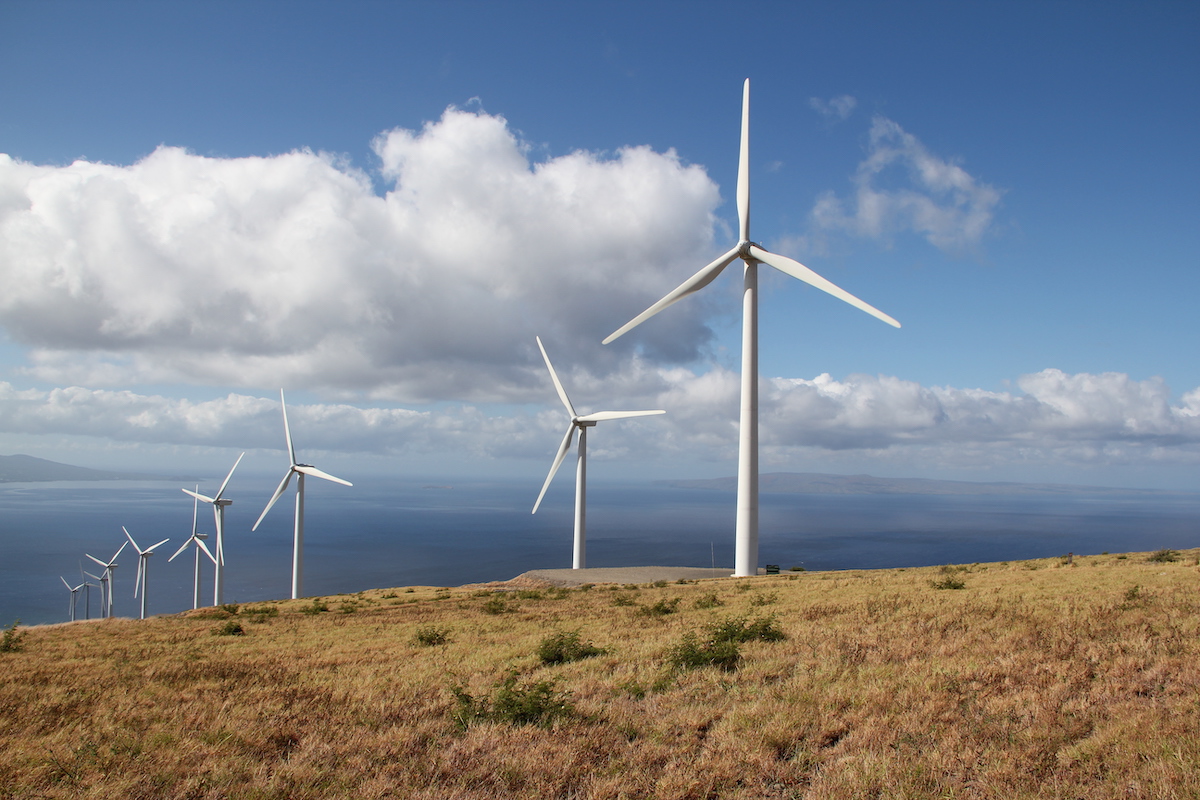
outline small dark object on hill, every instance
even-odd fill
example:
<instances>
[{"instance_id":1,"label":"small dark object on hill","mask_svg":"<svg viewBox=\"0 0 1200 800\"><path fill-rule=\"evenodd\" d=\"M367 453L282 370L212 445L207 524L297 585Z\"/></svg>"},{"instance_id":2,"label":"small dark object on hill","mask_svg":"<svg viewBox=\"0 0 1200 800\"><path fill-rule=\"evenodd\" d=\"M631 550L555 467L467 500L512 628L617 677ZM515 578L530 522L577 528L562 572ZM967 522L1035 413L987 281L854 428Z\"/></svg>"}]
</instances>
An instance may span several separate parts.
<instances>
[{"instance_id":1,"label":"small dark object on hill","mask_svg":"<svg viewBox=\"0 0 1200 800\"><path fill-rule=\"evenodd\" d=\"M487 721L517 725L536 725L548 728L556 718L573 716L575 710L568 694L558 691L554 681L540 681L526 685L517 685L517 673L511 671L504 679L495 685L491 698L473 696L462 686L452 689L456 702L456 708L452 715L462 731L477 721Z\"/></svg>"},{"instance_id":2,"label":"small dark object on hill","mask_svg":"<svg viewBox=\"0 0 1200 800\"><path fill-rule=\"evenodd\" d=\"M16 652L22 649L21 641L25 633L17 631L20 620L16 619L9 628L5 629L3 637L0 641L0 652Z\"/></svg>"},{"instance_id":3,"label":"small dark object on hill","mask_svg":"<svg viewBox=\"0 0 1200 800\"><path fill-rule=\"evenodd\" d=\"M947 577L940 581L931 581L932 588L941 590L958 590L965 589L966 585L964 581L953 577Z\"/></svg>"},{"instance_id":4,"label":"small dark object on hill","mask_svg":"<svg viewBox=\"0 0 1200 800\"><path fill-rule=\"evenodd\" d=\"M425 626L418 628L414 636L414 642L421 646L436 646L446 644L450 642L449 633L449 629L435 626Z\"/></svg>"},{"instance_id":5,"label":"small dark object on hill","mask_svg":"<svg viewBox=\"0 0 1200 800\"><path fill-rule=\"evenodd\" d=\"M1179 552L1169 549L1160 549L1148 557L1148 562L1157 563L1168 563L1177 561L1179 556Z\"/></svg>"},{"instance_id":6,"label":"small dark object on hill","mask_svg":"<svg viewBox=\"0 0 1200 800\"><path fill-rule=\"evenodd\" d=\"M234 620L227 620L224 625L212 629L212 635L223 636L241 636L245 635L245 631L240 623Z\"/></svg>"},{"instance_id":7,"label":"small dark object on hill","mask_svg":"<svg viewBox=\"0 0 1200 800\"><path fill-rule=\"evenodd\" d=\"M594 646L590 641L582 641L580 631L557 632L543 639L537 648L536 655L544 665L552 665L572 662L604 654L606 650Z\"/></svg>"}]
</instances>

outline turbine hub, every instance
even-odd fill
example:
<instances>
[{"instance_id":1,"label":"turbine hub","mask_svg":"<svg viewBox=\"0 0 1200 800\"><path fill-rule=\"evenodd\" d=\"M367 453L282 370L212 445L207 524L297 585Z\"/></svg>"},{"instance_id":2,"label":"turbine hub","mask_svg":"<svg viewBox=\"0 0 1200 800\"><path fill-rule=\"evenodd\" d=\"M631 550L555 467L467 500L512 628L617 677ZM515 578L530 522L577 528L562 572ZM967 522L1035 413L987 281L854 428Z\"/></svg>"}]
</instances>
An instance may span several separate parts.
<instances>
[{"instance_id":1,"label":"turbine hub","mask_svg":"<svg viewBox=\"0 0 1200 800\"><path fill-rule=\"evenodd\" d=\"M738 247L738 255L741 259L749 261L752 260L756 260L750 253L751 246L760 246L755 243L747 239L739 242Z\"/></svg>"}]
</instances>

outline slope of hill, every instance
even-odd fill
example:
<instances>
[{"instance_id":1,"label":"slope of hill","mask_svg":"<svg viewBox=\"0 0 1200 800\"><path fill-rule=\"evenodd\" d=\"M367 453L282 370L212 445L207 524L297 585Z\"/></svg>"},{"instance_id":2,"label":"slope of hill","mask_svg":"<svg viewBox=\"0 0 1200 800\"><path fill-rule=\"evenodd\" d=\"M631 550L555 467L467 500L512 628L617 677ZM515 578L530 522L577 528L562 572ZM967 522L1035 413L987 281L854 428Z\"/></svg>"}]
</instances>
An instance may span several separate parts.
<instances>
[{"instance_id":1,"label":"slope of hill","mask_svg":"<svg viewBox=\"0 0 1200 800\"><path fill-rule=\"evenodd\" d=\"M25 455L0 456L0 483L11 482L76 481L129 480L157 480L163 477L140 474L99 470L69 465Z\"/></svg>"},{"instance_id":2,"label":"slope of hill","mask_svg":"<svg viewBox=\"0 0 1200 800\"><path fill-rule=\"evenodd\" d=\"M982 482L905 478L883 478L867 475L846 475L811 473L767 473L760 476L760 490L764 492L785 493L965 495L1027 495L1134 494L1178 494L1154 490L1083 486L1064 484L1041 484L1006 482ZM727 491L736 490L737 477L724 478L657 481L659 485Z\"/></svg>"}]
</instances>

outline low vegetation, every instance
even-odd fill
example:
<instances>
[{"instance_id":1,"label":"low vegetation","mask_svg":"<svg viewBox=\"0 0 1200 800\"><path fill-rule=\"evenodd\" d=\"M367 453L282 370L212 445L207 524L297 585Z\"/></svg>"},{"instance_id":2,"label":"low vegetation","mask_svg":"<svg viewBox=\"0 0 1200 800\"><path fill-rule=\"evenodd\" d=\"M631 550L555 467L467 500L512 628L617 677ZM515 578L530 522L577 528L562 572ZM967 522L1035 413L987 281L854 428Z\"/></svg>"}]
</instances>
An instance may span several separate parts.
<instances>
[{"instance_id":1,"label":"low vegetation","mask_svg":"<svg viewBox=\"0 0 1200 800\"><path fill-rule=\"evenodd\" d=\"M520 593L418 587L195 611L143 620L115 619L6 630L0 646L0 797L97 798L807 798L1179 798L1200 796L1200 572L1196 551L1171 552L1174 561L1146 553L920 569L798 573L694 583L565 590L521 588ZM950 579L964 584L952 592L933 587Z\"/></svg>"}]
</instances>

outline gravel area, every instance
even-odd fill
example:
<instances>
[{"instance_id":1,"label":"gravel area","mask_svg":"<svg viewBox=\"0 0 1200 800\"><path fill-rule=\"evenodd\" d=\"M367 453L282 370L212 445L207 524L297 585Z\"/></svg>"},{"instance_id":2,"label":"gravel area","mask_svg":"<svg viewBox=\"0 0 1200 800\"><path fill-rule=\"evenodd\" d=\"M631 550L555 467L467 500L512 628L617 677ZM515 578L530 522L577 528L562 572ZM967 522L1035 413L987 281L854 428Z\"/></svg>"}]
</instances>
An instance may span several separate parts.
<instances>
[{"instance_id":1,"label":"gravel area","mask_svg":"<svg viewBox=\"0 0 1200 800\"><path fill-rule=\"evenodd\" d=\"M587 583L596 584L610 583L625 584L650 583L661 580L669 581L726 578L732 576L733 568L726 567L713 569L709 568L647 566L639 567L534 570L522 574L517 578L540 581L557 586L576 586Z\"/></svg>"}]
</instances>

